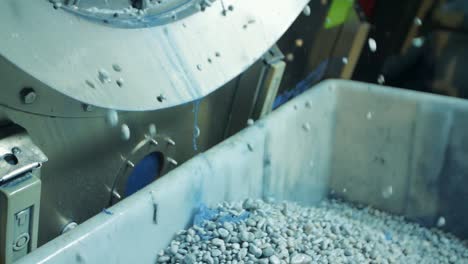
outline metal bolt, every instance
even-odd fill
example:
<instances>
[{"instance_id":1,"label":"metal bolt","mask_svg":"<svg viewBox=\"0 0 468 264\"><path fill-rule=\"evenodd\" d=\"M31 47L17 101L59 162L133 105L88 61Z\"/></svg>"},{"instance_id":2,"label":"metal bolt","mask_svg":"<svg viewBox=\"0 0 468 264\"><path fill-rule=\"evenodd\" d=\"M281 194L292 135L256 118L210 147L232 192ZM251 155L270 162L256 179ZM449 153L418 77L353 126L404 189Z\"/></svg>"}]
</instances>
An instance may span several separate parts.
<instances>
[{"instance_id":1,"label":"metal bolt","mask_svg":"<svg viewBox=\"0 0 468 264\"><path fill-rule=\"evenodd\" d=\"M133 162L129 160L126 160L126 163L129 167L134 168L135 166Z\"/></svg>"},{"instance_id":2,"label":"metal bolt","mask_svg":"<svg viewBox=\"0 0 468 264\"><path fill-rule=\"evenodd\" d=\"M82 104L82 107L85 112L89 112L93 111L94 107L91 105L86 104Z\"/></svg>"},{"instance_id":3,"label":"metal bolt","mask_svg":"<svg viewBox=\"0 0 468 264\"><path fill-rule=\"evenodd\" d=\"M165 140L169 145L173 146L177 145L176 144L171 138L167 137L166 136Z\"/></svg>"},{"instance_id":4,"label":"metal bolt","mask_svg":"<svg viewBox=\"0 0 468 264\"><path fill-rule=\"evenodd\" d=\"M112 196L119 200L121 200L121 195L115 190L112 191Z\"/></svg>"},{"instance_id":5,"label":"metal bolt","mask_svg":"<svg viewBox=\"0 0 468 264\"><path fill-rule=\"evenodd\" d=\"M63 228L61 232L61 234L67 233L68 232L77 227L79 225L75 222L71 222L67 224L63 227Z\"/></svg>"},{"instance_id":6,"label":"metal bolt","mask_svg":"<svg viewBox=\"0 0 468 264\"><path fill-rule=\"evenodd\" d=\"M13 154L17 155L21 153L21 149L18 147L13 147L11 151L12 151Z\"/></svg>"},{"instance_id":7,"label":"metal bolt","mask_svg":"<svg viewBox=\"0 0 468 264\"><path fill-rule=\"evenodd\" d=\"M37 99L37 95L35 91L31 88L23 88L20 93L24 104L32 104Z\"/></svg>"},{"instance_id":8,"label":"metal bolt","mask_svg":"<svg viewBox=\"0 0 468 264\"><path fill-rule=\"evenodd\" d=\"M174 166L177 166L178 164L178 162L172 158L168 157L167 156L167 160L166 158L167 162L168 162Z\"/></svg>"},{"instance_id":9,"label":"metal bolt","mask_svg":"<svg viewBox=\"0 0 468 264\"><path fill-rule=\"evenodd\" d=\"M159 144L155 139L151 138L147 139L151 142L150 143L156 146Z\"/></svg>"}]
</instances>

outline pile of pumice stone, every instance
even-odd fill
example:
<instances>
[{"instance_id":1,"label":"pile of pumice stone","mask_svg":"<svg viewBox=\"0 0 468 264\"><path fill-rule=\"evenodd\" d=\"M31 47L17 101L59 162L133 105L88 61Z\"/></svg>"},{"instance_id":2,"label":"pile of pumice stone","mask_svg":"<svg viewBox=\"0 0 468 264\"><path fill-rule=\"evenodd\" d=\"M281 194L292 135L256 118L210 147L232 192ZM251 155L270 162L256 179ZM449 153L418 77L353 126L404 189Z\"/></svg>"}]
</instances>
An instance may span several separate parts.
<instances>
[{"instance_id":1,"label":"pile of pumice stone","mask_svg":"<svg viewBox=\"0 0 468 264\"><path fill-rule=\"evenodd\" d=\"M468 250L467 243L437 229L428 229L406 221L401 217L388 214L368 207L358 208L346 203L335 200L327 200L314 207L303 207L291 202L274 202L248 199L237 203L223 203L212 209L205 209L202 219L195 219L194 227L178 232L167 248L158 253L157 263L225 263L229 264L252 263L269 263L273 264L286 263L296 264L311 263L468 263Z\"/></svg>"}]
</instances>

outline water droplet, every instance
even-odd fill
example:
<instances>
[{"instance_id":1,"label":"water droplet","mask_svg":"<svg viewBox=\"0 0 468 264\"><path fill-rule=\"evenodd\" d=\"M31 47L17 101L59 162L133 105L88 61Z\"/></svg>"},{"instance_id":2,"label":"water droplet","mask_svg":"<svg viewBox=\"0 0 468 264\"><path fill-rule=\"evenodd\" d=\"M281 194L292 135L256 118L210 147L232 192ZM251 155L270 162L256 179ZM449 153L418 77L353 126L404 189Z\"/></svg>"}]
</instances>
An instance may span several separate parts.
<instances>
[{"instance_id":1,"label":"water droplet","mask_svg":"<svg viewBox=\"0 0 468 264\"><path fill-rule=\"evenodd\" d=\"M157 98L158 102L162 102L167 99L165 97L163 94L160 94Z\"/></svg>"},{"instance_id":2,"label":"water droplet","mask_svg":"<svg viewBox=\"0 0 468 264\"><path fill-rule=\"evenodd\" d=\"M194 132L193 136L196 138L198 138L200 136L201 132L200 128L197 126L195 127L194 128Z\"/></svg>"},{"instance_id":3,"label":"water droplet","mask_svg":"<svg viewBox=\"0 0 468 264\"><path fill-rule=\"evenodd\" d=\"M130 139L131 133L130 135L130 130L127 124L122 124L121 129L121 138L126 141L127 141Z\"/></svg>"},{"instance_id":4,"label":"water droplet","mask_svg":"<svg viewBox=\"0 0 468 264\"><path fill-rule=\"evenodd\" d=\"M442 216L440 217L439 217L436 224L438 228L445 226L446 222L446 219Z\"/></svg>"},{"instance_id":5,"label":"water droplet","mask_svg":"<svg viewBox=\"0 0 468 264\"><path fill-rule=\"evenodd\" d=\"M104 69L100 69L98 72L98 76L99 80L103 83L107 83L112 81L111 80L109 73L105 70Z\"/></svg>"},{"instance_id":6,"label":"water droplet","mask_svg":"<svg viewBox=\"0 0 468 264\"><path fill-rule=\"evenodd\" d=\"M384 84L385 83L385 79L384 75L381 74L379 75L377 80L378 84Z\"/></svg>"},{"instance_id":7,"label":"water droplet","mask_svg":"<svg viewBox=\"0 0 468 264\"><path fill-rule=\"evenodd\" d=\"M106 121L109 126L114 127L118 124L119 117L118 116L118 112L115 110L109 110L106 115Z\"/></svg>"},{"instance_id":8,"label":"water droplet","mask_svg":"<svg viewBox=\"0 0 468 264\"><path fill-rule=\"evenodd\" d=\"M294 61L294 54L293 53L289 53L286 55L286 59L289 63L290 62Z\"/></svg>"},{"instance_id":9,"label":"water droplet","mask_svg":"<svg viewBox=\"0 0 468 264\"><path fill-rule=\"evenodd\" d=\"M384 199L386 199L390 198L393 194L393 187L391 186L386 187L382 192L382 195Z\"/></svg>"},{"instance_id":10,"label":"water droplet","mask_svg":"<svg viewBox=\"0 0 468 264\"><path fill-rule=\"evenodd\" d=\"M303 10L303 14L306 16L310 16L311 14L311 9L309 5L306 5Z\"/></svg>"},{"instance_id":11,"label":"water droplet","mask_svg":"<svg viewBox=\"0 0 468 264\"><path fill-rule=\"evenodd\" d=\"M422 47L425 41L426 40L422 37L417 37L419 38L414 38L412 42L412 44L413 46L418 48Z\"/></svg>"},{"instance_id":12,"label":"water droplet","mask_svg":"<svg viewBox=\"0 0 468 264\"><path fill-rule=\"evenodd\" d=\"M414 20L414 24L418 26L421 26L422 24L422 20L420 18L416 17Z\"/></svg>"},{"instance_id":13,"label":"water droplet","mask_svg":"<svg viewBox=\"0 0 468 264\"><path fill-rule=\"evenodd\" d=\"M123 78L119 78L116 82L116 84L120 87L122 87L124 85L124 81Z\"/></svg>"},{"instance_id":14,"label":"water droplet","mask_svg":"<svg viewBox=\"0 0 468 264\"><path fill-rule=\"evenodd\" d=\"M368 44L369 48L371 51L372 52L376 52L377 50L377 44L375 40L376 39L370 38L368 40Z\"/></svg>"},{"instance_id":15,"label":"water droplet","mask_svg":"<svg viewBox=\"0 0 468 264\"><path fill-rule=\"evenodd\" d=\"M94 89L95 89L95 86L93 82L89 80L86 80L85 83L90 87Z\"/></svg>"},{"instance_id":16,"label":"water droplet","mask_svg":"<svg viewBox=\"0 0 468 264\"><path fill-rule=\"evenodd\" d=\"M299 38L300 39L296 39L295 42L296 47L301 48L299 47L303 47L304 43L303 39Z\"/></svg>"},{"instance_id":17,"label":"water droplet","mask_svg":"<svg viewBox=\"0 0 468 264\"><path fill-rule=\"evenodd\" d=\"M155 137L157 134L157 128L155 124L150 124L149 127L149 135L153 137Z\"/></svg>"},{"instance_id":18,"label":"water droplet","mask_svg":"<svg viewBox=\"0 0 468 264\"><path fill-rule=\"evenodd\" d=\"M121 66L118 64L113 64L112 67L114 70L114 71L119 72L123 71L122 70Z\"/></svg>"}]
</instances>

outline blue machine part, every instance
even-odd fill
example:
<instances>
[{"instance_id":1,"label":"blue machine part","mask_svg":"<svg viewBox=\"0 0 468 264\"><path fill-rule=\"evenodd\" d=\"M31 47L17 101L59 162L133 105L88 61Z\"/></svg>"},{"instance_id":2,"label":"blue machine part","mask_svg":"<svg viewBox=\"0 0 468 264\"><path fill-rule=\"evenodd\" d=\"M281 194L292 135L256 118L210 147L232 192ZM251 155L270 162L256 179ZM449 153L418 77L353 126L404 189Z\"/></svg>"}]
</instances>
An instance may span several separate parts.
<instances>
[{"instance_id":1,"label":"blue machine part","mask_svg":"<svg viewBox=\"0 0 468 264\"><path fill-rule=\"evenodd\" d=\"M125 196L131 195L144 187L159 177L162 167L162 154L155 152L148 155L141 160L134 168L131 174L128 178L125 188Z\"/></svg>"},{"instance_id":2,"label":"blue machine part","mask_svg":"<svg viewBox=\"0 0 468 264\"><path fill-rule=\"evenodd\" d=\"M321 81L325 74L326 70L328 66L328 59L320 64L315 70L308 74L306 78L300 82L292 89L283 93L283 94L277 96L273 104L273 110L277 108L290 100L295 97L301 94L307 90L313 85Z\"/></svg>"}]
</instances>

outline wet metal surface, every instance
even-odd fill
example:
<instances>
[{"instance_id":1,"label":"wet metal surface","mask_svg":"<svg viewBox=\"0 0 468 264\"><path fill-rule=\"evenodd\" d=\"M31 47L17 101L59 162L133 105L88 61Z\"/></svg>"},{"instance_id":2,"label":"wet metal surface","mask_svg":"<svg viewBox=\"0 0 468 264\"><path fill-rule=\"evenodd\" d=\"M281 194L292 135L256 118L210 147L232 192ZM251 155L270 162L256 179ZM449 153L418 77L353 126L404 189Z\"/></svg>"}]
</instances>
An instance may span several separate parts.
<instances>
[{"instance_id":1,"label":"wet metal surface","mask_svg":"<svg viewBox=\"0 0 468 264\"><path fill-rule=\"evenodd\" d=\"M262 0L216 1L204 10L169 24L145 28L130 29L113 27L88 20L64 10L61 6L55 9L49 1L8 0L0 3L0 60L7 60L51 88L89 105L121 110L152 110L164 108L195 100L210 93L232 79L252 64L272 46L301 12L308 0ZM230 5L234 6L228 14L222 11ZM166 100L157 100L162 94ZM3 103L10 106L8 101Z\"/></svg>"}]
</instances>

